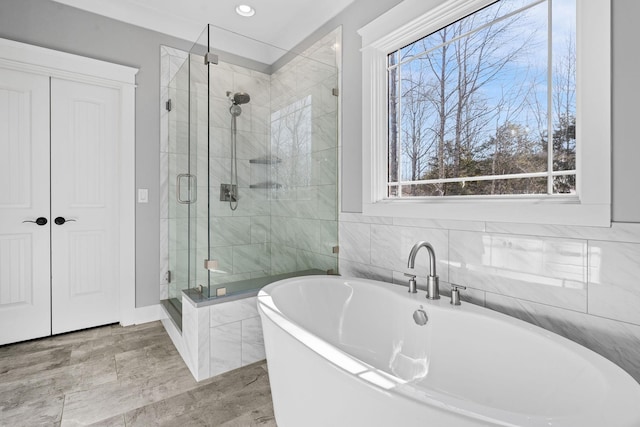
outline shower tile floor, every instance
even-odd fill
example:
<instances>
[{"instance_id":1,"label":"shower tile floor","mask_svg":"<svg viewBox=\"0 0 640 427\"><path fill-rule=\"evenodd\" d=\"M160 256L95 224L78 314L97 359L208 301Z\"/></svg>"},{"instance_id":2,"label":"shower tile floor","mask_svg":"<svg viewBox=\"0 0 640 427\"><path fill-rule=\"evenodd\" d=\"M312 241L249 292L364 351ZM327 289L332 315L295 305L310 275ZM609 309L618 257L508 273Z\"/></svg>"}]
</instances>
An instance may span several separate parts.
<instances>
[{"instance_id":1,"label":"shower tile floor","mask_svg":"<svg viewBox=\"0 0 640 427\"><path fill-rule=\"evenodd\" d=\"M0 347L0 426L36 426L43 425L66 426L150 426L154 425L175 426L275 426L266 362L258 362L199 383L195 381L159 321L146 324L128 327L113 325Z\"/></svg>"}]
</instances>

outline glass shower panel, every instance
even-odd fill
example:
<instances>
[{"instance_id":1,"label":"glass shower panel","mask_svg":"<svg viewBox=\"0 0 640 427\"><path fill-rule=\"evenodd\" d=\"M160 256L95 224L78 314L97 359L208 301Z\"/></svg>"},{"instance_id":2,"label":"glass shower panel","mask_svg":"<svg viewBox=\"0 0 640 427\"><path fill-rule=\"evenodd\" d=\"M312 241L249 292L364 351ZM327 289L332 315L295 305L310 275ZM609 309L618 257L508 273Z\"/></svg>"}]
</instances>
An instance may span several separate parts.
<instances>
[{"instance_id":1,"label":"glass shower panel","mask_svg":"<svg viewBox=\"0 0 640 427\"><path fill-rule=\"evenodd\" d=\"M272 191L272 275L314 269L338 273L337 255L338 235L337 219L338 139L338 102L337 93L339 80L337 47L342 36L339 28L277 68L271 76L272 88L270 147L271 154L281 161L271 169L272 180L282 186Z\"/></svg>"},{"instance_id":2,"label":"glass shower panel","mask_svg":"<svg viewBox=\"0 0 640 427\"><path fill-rule=\"evenodd\" d=\"M237 287L226 287L230 283L237 283L259 277L269 276L271 269L270 191L274 183L269 182L271 162L269 158L270 72L270 58L276 58L287 52L209 25L210 51L218 56L218 64L209 64L209 84L210 128L209 151L210 166L209 221L210 259L217 261L217 267L210 270L210 281L211 295L216 296L216 289L227 288L227 293L236 292ZM226 46L231 45L235 47L232 53L214 49L222 40Z\"/></svg>"},{"instance_id":3,"label":"glass shower panel","mask_svg":"<svg viewBox=\"0 0 640 427\"><path fill-rule=\"evenodd\" d=\"M207 45L206 30L204 36L199 39L188 53L184 62L170 83L171 110L169 116L169 264L171 279L169 285L169 299L176 308L180 309L183 290L202 285L203 289L208 289L207 275L202 266L202 261L206 258L208 247L206 228L208 223L207 204L207 113L208 109L207 82L207 69L203 57Z\"/></svg>"},{"instance_id":4,"label":"glass shower panel","mask_svg":"<svg viewBox=\"0 0 640 427\"><path fill-rule=\"evenodd\" d=\"M189 279L189 205L178 201L188 197L188 190L182 186L184 182L183 174L188 174L189 132L189 62L185 60L176 73L169 85L169 98L171 102L171 107L168 113L168 130L169 142L168 146L169 180L168 208L169 216L169 269L171 273L169 284L169 301L179 310L182 296L181 291L188 287Z\"/></svg>"},{"instance_id":5,"label":"glass shower panel","mask_svg":"<svg viewBox=\"0 0 640 427\"><path fill-rule=\"evenodd\" d=\"M338 112L337 93L339 73L337 48L341 40L341 30L337 29L301 53L286 51L209 25L209 51L218 55L217 64L208 64L209 86L209 251L207 259L216 260L216 267L209 270L210 295L235 293L260 287L266 282L261 279L310 270L337 273L337 224ZM216 41L235 46L233 54L215 49Z\"/></svg>"},{"instance_id":6,"label":"glass shower panel","mask_svg":"<svg viewBox=\"0 0 640 427\"><path fill-rule=\"evenodd\" d=\"M288 276L313 273L338 273L338 124L339 48L342 33L339 28L299 52L283 50L209 25L187 54L185 62L169 85L173 108L169 115L169 183L169 260L172 276L169 288L169 298L179 304L184 289L194 298L206 298L258 289L270 282ZM224 45L226 50L216 49L216 44Z\"/></svg>"},{"instance_id":7,"label":"glass shower panel","mask_svg":"<svg viewBox=\"0 0 640 427\"><path fill-rule=\"evenodd\" d=\"M208 74L205 56L208 46L208 32L206 28L195 43L189 53L190 80L189 91L190 96L189 103L189 172L192 177L192 197L189 206L190 273L189 288L199 288L206 294L208 290L208 274L204 266L204 260L208 259L208 238L207 234L208 220L207 202L208 196Z\"/></svg>"}]
</instances>

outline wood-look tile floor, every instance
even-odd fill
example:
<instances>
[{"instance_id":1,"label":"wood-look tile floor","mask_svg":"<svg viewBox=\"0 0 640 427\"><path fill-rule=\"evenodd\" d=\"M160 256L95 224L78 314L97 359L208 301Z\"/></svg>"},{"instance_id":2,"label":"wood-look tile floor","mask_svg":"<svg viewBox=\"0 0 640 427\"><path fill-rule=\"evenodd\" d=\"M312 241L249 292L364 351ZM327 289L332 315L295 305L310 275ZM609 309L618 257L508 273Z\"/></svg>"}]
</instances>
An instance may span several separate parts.
<instances>
[{"instance_id":1,"label":"wood-look tile floor","mask_svg":"<svg viewBox=\"0 0 640 427\"><path fill-rule=\"evenodd\" d=\"M256 426L275 426L266 362L259 362L199 383L195 381L159 321L146 324L128 327L113 325L0 347L0 426L82 426L86 425L109 426L220 426L233 427Z\"/></svg>"}]
</instances>

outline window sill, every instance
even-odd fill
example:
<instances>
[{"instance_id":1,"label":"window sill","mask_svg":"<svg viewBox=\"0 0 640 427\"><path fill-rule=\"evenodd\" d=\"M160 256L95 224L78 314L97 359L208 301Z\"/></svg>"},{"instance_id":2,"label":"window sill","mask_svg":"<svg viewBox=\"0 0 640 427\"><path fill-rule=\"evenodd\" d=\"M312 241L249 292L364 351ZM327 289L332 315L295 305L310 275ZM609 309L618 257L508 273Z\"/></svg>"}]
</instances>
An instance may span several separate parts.
<instances>
[{"instance_id":1,"label":"window sill","mask_svg":"<svg viewBox=\"0 0 640 427\"><path fill-rule=\"evenodd\" d=\"M381 200L374 203L363 203L363 214L370 216L384 216L412 218L470 221L479 221L513 223L521 223L607 227L611 227L611 208L609 204L587 204L581 203L574 197L564 197L534 198L528 197L508 200L502 199L493 199L489 200L476 198L449 200L426 200L422 199L414 200Z\"/></svg>"}]
</instances>

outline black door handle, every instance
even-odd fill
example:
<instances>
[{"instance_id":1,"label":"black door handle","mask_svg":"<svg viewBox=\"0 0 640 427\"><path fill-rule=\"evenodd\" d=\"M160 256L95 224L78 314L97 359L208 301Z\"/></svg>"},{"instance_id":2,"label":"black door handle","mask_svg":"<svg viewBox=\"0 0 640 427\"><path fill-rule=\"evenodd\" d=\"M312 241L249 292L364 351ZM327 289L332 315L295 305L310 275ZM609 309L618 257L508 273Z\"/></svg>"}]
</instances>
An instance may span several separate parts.
<instances>
[{"instance_id":1,"label":"black door handle","mask_svg":"<svg viewBox=\"0 0 640 427\"><path fill-rule=\"evenodd\" d=\"M54 220L55 224L59 225L63 225L66 222L73 222L77 220L73 219L66 219L63 217L56 217Z\"/></svg>"},{"instance_id":2,"label":"black door handle","mask_svg":"<svg viewBox=\"0 0 640 427\"><path fill-rule=\"evenodd\" d=\"M48 220L44 217L40 217L35 220L36 221L28 220L23 221L23 223L34 223L40 226L43 226L47 224Z\"/></svg>"}]
</instances>

